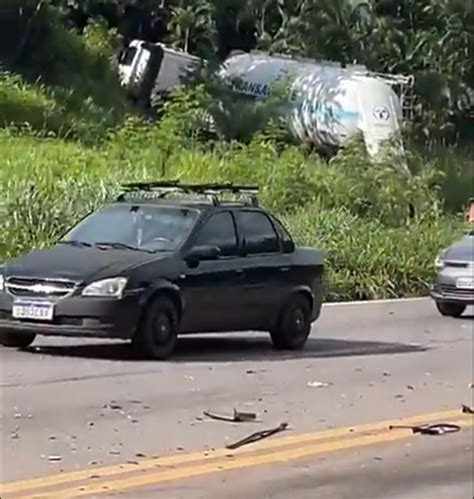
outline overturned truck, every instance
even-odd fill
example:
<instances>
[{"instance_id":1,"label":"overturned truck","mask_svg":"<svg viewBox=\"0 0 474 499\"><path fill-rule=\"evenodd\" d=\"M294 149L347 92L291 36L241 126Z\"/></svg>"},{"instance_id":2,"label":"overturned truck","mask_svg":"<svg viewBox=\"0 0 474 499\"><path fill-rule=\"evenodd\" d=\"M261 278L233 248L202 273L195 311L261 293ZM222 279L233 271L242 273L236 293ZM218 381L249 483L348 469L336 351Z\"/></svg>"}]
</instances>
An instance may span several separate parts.
<instances>
[{"instance_id":1,"label":"overturned truck","mask_svg":"<svg viewBox=\"0 0 474 499\"><path fill-rule=\"evenodd\" d=\"M386 150L384 146L388 141L392 143L391 152L403 161L404 156L402 130L404 123L410 120L413 107L413 76L388 75L371 72L363 65L343 65L329 61L322 61L254 51L249 53L232 52L221 65L216 75L223 86L229 88L238 95L259 99L267 98L276 84L284 79L288 86L288 99L283 109L283 116L293 134L299 141L325 147L341 147L349 139L358 134L362 134L368 153L376 159ZM206 62L199 58L159 43L155 45L135 39L121 55L119 63L121 82L131 97L142 102L149 102L153 95L167 91L183 82L185 76Z\"/></svg>"}]
</instances>

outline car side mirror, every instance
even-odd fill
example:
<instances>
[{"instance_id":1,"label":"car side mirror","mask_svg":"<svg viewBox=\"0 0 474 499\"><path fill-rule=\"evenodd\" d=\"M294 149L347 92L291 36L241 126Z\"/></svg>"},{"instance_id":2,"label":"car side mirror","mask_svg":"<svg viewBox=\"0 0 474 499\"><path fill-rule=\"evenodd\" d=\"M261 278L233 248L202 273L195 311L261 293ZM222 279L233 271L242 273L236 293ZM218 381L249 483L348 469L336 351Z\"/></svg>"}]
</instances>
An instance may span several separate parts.
<instances>
[{"instance_id":1,"label":"car side mirror","mask_svg":"<svg viewBox=\"0 0 474 499\"><path fill-rule=\"evenodd\" d=\"M186 256L185 259L187 263L190 267L197 267L201 261L211 260L215 260L220 256L221 252L219 247L210 245L202 245L200 246L196 246L191 249Z\"/></svg>"}]
</instances>

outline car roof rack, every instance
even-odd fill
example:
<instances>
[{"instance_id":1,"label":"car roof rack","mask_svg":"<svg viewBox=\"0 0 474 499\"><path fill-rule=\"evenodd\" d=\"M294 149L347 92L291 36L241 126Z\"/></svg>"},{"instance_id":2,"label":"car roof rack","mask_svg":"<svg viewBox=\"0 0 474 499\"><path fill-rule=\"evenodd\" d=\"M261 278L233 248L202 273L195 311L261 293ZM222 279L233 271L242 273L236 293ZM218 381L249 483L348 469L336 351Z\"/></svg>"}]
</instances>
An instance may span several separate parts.
<instances>
[{"instance_id":1,"label":"car roof rack","mask_svg":"<svg viewBox=\"0 0 474 499\"><path fill-rule=\"evenodd\" d=\"M170 193L178 194L202 196L210 200L214 206L219 206L223 204L221 197L222 194L228 194L244 196L248 196L249 201L242 203L255 207L259 206L257 195L259 190L258 186L234 184L230 182L224 183L214 183L192 184L181 183L178 179L168 181L127 183L122 185L123 192L118 196L117 201L124 201L127 194L140 192L156 194L158 199L165 199Z\"/></svg>"}]
</instances>

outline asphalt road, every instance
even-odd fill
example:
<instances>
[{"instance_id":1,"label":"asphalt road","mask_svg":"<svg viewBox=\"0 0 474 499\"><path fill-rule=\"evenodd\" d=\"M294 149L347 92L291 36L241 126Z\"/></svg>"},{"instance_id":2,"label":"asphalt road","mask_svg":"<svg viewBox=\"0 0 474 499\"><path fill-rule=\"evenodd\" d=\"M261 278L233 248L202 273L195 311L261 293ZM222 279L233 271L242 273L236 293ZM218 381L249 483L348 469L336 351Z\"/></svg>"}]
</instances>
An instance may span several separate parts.
<instances>
[{"instance_id":1,"label":"asphalt road","mask_svg":"<svg viewBox=\"0 0 474 499\"><path fill-rule=\"evenodd\" d=\"M315 327L305 351L295 354L273 352L265 335L217 335L183 338L175 358L168 362L137 362L130 358L126 344L44 338L37 340L29 352L1 349L1 442L0 483L85 469L84 479L101 481L104 464L120 477L123 462L133 467L143 460L174 454L186 462L188 452L218 449L255 431L288 422L291 430L267 440L276 442L287 435L312 434L297 445L297 451L277 450L263 457L248 457L229 466L216 463L216 474L195 466L192 473L174 471L171 479L156 484L148 469L140 469L147 483L113 489L120 497L213 498L294 497L298 499L317 497L472 498L472 429L468 426L460 433L438 437L407 435L394 442L385 433L374 438L373 445L348 445L341 439L320 448L309 443L318 432L384 420L459 409L462 404L473 405L473 345L472 309L462 320L441 318L428 299L404 302L327 306ZM260 422L232 424L210 420L202 415L207 408L220 413L232 413L233 408L258 413ZM62 497L57 492L45 497Z\"/></svg>"}]
</instances>

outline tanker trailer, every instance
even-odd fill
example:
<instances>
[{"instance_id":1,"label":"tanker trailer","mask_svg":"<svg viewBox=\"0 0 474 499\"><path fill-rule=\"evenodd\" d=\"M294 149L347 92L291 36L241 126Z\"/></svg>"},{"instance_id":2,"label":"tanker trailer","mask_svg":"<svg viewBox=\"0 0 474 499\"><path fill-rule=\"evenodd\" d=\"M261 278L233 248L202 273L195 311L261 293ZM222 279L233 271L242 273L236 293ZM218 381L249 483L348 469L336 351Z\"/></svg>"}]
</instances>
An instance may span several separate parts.
<instances>
[{"instance_id":1,"label":"tanker trailer","mask_svg":"<svg viewBox=\"0 0 474 499\"><path fill-rule=\"evenodd\" d=\"M410 77L385 75L369 72L364 66L354 65L344 67L329 61L318 61L281 55L271 55L261 52L232 54L225 60L219 72L219 77L223 83L237 93L260 99L266 98L270 93L273 85L283 78L287 80L289 88L289 101L285 108L285 118L295 137L303 142L309 142L321 146L341 147L346 140L358 133L362 133L369 154L373 157L378 157L386 140L395 140L395 154L402 159L404 155L401 133L403 118L401 99L391 86L400 85L404 90L412 84Z\"/></svg>"}]
</instances>

